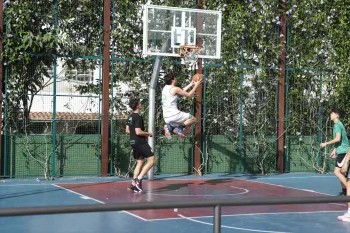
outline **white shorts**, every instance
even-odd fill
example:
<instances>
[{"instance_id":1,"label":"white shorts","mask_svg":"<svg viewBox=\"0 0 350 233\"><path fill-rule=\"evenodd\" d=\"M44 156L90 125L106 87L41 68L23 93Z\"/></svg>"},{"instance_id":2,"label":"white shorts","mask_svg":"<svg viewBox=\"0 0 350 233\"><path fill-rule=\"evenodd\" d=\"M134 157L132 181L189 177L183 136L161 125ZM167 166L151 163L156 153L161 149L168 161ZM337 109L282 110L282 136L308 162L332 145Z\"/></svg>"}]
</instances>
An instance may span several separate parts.
<instances>
[{"instance_id":1,"label":"white shorts","mask_svg":"<svg viewBox=\"0 0 350 233\"><path fill-rule=\"evenodd\" d=\"M169 124L173 126L178 126L183 123L187 120L191 118L193 116L189 113L181 112L180 110L180 112L172 116L166 117L164 117L164 120L166 124Z\"/></svg>"}]
</instances>

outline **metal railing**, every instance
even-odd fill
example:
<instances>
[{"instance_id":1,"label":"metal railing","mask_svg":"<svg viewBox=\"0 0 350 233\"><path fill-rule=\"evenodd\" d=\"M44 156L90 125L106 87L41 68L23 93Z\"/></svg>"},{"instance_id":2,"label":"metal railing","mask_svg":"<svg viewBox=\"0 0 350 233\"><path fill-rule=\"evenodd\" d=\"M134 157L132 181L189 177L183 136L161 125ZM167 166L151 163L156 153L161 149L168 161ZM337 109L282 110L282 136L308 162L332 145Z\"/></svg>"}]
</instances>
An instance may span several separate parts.
<instances>
[{"instance_id":1,"label":"metal railing","mask_svg":"<svg viewBox=\"0 0 350 233\"><path fill-rule=\"evenodd\" d=\"M188 208L214 207L214 233L221 233L221 208L224 206L243 206L266 205L305 204L341 203L350 202L350 196L346 197L344 196L328 197L316 196L314 197L284 197L262 198L232 199L234 200L198 200L190 201L168 202L156 202L132 203L100 204L78 205L57 206L37 207L13 208L6 208L0 209L0 217L16 216L35 215L62 214L74 213L95 212L121 211L136 210L159 209ZM344 212L346 209L344 206Z\"/></svg>"}]
</instances>

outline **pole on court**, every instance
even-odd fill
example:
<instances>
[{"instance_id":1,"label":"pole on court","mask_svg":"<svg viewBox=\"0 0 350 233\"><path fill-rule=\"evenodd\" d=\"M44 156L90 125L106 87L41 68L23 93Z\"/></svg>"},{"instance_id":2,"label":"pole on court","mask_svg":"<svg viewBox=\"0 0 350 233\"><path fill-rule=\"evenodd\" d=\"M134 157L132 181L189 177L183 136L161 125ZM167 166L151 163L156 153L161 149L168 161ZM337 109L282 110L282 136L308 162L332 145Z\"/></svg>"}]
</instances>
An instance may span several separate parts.
<instances>
[{"instance_id":1,"label":"pole on court","mask_svg":"<svg viewBox=\"0 0 350 233\"><path fill-rule=\"evenodd\" d=\"M161 64L162 58L162 56L156 56L156 59L153 66L153 70L149 89L149 106L148 127L148 132L152 132L153 136L154 137L148 137L148 143L152 149L153 153L155 152L155 142L154 140L156 135L155 134L155 125L156 105L155 107L156 101L156 89L158 81L160 71L162 63ZM161 52L163 52L167 51L170 46L170 38L168 38L162 47ZM148 175L148 180L153 180L154 168L153 170L153 166L148 172L147 177Z\"/></svg>"}]
</instances>

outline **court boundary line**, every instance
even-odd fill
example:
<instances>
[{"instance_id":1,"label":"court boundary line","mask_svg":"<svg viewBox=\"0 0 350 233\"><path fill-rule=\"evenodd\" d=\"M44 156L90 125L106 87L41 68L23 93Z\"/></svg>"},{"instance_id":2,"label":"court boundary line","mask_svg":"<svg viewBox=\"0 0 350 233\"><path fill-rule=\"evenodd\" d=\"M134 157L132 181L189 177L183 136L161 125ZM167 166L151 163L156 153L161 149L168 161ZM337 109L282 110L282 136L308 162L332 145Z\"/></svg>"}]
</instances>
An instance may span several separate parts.
<instances>
[{"instance_id":1,"label":"court boundary line","mask_svg":"<svg viewBox=\"0 0 350 233\"><path fill-rule=\"evenodd\" d=\"M86 197L86 198L97 202L101 204L106 204L106 203L96 199L83 194L77 192L60 186L55 184L50 184L52 185L63 190L65 190L72 193L76 194L82 197ZM127 211L119 211L125 213L129 215L144 221L148 221L147 219L143 218L142 217L131 213Z\"/></svg>"},{"instance_id":2,"label":"court boundary line","mask_svg":"<svg viewBox=\"0 0 350 233\"><path fill-rule=\"evenodd\" d=\"M313 211L295 212L276 212L270 213L266 212L262 213L252 213L238 214L234 214L220 215L223 217L236 217L245 216L264 215L268 215L287 214L309 214L328 213L342 213L346 212L346 210L342 211L338 210L340 211ZM172 220L177 220L182 218L164 218L162 219L151 219L146 221L155 221ZM207 216L202 216L188 217L193 219L202 218L213 218L213 215L205 215Z\"/></svg>"},{"instance_id":3,"label":"court boundary line","mask_svg":"<svg viewBox=\"0 0 350 233\"><path fill-rule=\"evenodd\" d=\"M204 180L223 179L237 179L241 180L243 179L250 180L250 175L237 176L231 176L229 174L226 176L219 177L221 176L213 177L205 177L205 175L201 176L204 178L195 178L193 175L193 178L189 177L190 178L174 178L170 177L160 178L156 178L153 180L179 180L177 181L186 180L195 180L193 181L200 180ZM257 180L258 179L298 179L317 178L335 178L335 176L330 174L323 174L321 175L317 175L305 176L299 177L301 176L295 176L275 177L255 176Z\"/></svg>"},{"instance_id":4,"label":"court boundary line","mask_svg":"<svg viewBox=\"0 0 350 233\"><path fill-rule=\"evenodd\" d=\"M264 182L259 181L247 180L248 181L258 183L270 185L280 187L292 189L302 191L315 193L320 194L327 196L336 196L334 195L329 194L316 191L307 189L303 189L291 187L286 186L277 184L272 184ZM347 206L346 204L332 203L328 203L330 204L342 206ZM243 179L238 179L241 180L245 180Z\"/></svg>"},{"instance_id":5,"label":"court boundary line","mask_svg":"<svg viewBox=\"0 0 350 233\"><path fill-rule=\"evenodd\" d=\"M0 184L0 187L3 187L1 186L5 187L9 187L13 186L11 187L22 186L38 186L53 185L51 184L14 184L10 185L12 184L6 185L4 185Z\"/></svg>"},{"instance_id":6,"label":"court boundary line","mask_svg":"<svg viewBox=\"0 0 350 233\"><path fill-rule=\"evenodd\" d=\"M289 233L291 232L274 231L259 230L246 228L242 228L230 226L222 225L221 223L221 228L226 228L239 230L246 231L255 232L272 233ZM215 225L213 223L209 223L207 222L201 221L184 216L180 214L177 215L184 219L195 222L207 225L211 225L211 226Z\"/></svg>"},{"instance_id":7,"label":"court boundary line","mask_svg":"<svg viewBox=\"0 0 350 233\"><path fill-rule=\"evenodd\" d=\"M261 179L266 180L272 179L270 180L277 179L275 180L280 179L287 179L285 178L292 179L300 179L315 178L321 178L319 177L326 178L335 178L335 176L333 175L327 175L321 176L321 175L319 176L311 176L295 177L262 177L257 179Z\"/></svg>"},{"instance_id":8,"label":"court boundary line","mask_svg":"<svg viewBox=\"0 0 350 233\"><path fill-rule=\"evenodd\" d=\"M245 188L243 188L236 186L230 186L230 188L239 189L244 190L244 192L237 193L231 194L230 193L226 194L219 194L215 195L203 194L204 195L196 194L192 194L194 195L188 194L160 194L151 192L147 192L144 194L149 194L161 196L165 196L180 197L208 197L225 196L235 196L242 195L250 192L249 191L249 190Z\"/></svg>"},{"instance_id":9,"label":"court boundary line","mask_svg":"<svg viewBox=\"0 0 350 233\"><path fill-rule=\"evenodd\" d=\"M92 198L83 194L79 193L74 191L60 186L55 184L52 184L52 186L54 186L58 188L60 188L67 191L78 195L82 197L84 197L88 199L90 199L97 202L101 204L105 204L105 203L101 201L94 198Z\"/></svg>"},{"instance_id":10,"label":"court boundary line","mask_svg":"<svg viewBox=\"0 0 350 233\"><path fill-rule=\"evenodd\" d=\"M108 181L94 182L78 182L62 183L43 183L46 182L48 181L37 181L39 182L35 184L1 184L0 182L0 187L2 186L6 187L4 186L37 186L54 185L58 185L81 184L97 184L112 183L112 181ZM127 182L125 181L117 181L120 182ZM42 183L38 183L40 182L42 182Z\"/></svg>"}]
</instances>

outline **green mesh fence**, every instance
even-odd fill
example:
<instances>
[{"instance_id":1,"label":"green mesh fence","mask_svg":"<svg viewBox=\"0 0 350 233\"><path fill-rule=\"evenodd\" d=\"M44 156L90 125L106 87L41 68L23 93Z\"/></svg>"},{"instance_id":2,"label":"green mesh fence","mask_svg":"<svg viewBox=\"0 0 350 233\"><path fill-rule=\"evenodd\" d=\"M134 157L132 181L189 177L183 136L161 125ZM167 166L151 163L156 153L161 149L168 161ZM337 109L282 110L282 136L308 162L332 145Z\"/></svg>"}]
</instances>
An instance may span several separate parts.
<instances>
[{"instance_id":1,"label":"green mesh fence","mask_svg":"<svg viewBox=\"0 0 350 233\"><path fill-rule=\"evenodd\" d=\"M321 150L319 146L321 142L332 140L332 123L329 117L330 111L332 107L332 98L329 94L332 90L331 82L333 74L329 73L325 73L314 71L294 71L289 73L287 85L288 89L287 94L288 98L287 109L287 132L286 145L287 171L314 171L325 172L332 168L333 163L329 158L329 154L333 148L329 147Z\"/></svg>"},{"instance_id":2,"label":"green mesh fence","mask_svg":"<svg viewBox=\"0 0 350 233\"><path fill-rule=\"evenodd\" d=\"M50 177L53 172L57 176L74 176L78 175L95 176L99 174L98 157L99 152L97 144L98 140L98 135L67 135L63 134L57 135L57 147L55 153L54 160L52 160L52 150L51 152L52 139L52 135L42 135L38 134L34 135L29 135L17 134L9 136L9 147L8 165L6 171L9 175L9 177L40 177L44 176L46 178Z\"/></svg>"},{"instance_id":3,"label":"green mesh fence","mask_svg":"<svg viewBox=\"0 0 350 233\"><path fill-rule=\"evenodd\" d=\"M205 114L205 128L206 148L208 159L208 163L207 172L216 172L239 173L243 172L254 173L263 173L274 171L275 164L276 138L276 106L277 84L277 75L273 70L261 69L248 69L228 67L209 67L207 70L207 84Z\"/></svg>"},{"instance_id":4,"label":"green mesh fence","mask_svg":"<svg viewBox=\"0 0 350 233\"><path fill-rule=\"evenodd\" d=\"M204 135L205 139L204 149L207 153L207 172L225 172L234 173L242 171L242 154L240 148L240 95L239 88L237 89L240 85L240 72L229 67L224 66L222 67L210 67L206 68L207 76L206 74L205 115L204 121L205 131Z\"/></svg>"},{"instance_id":5,"label":"green mesh fence","mask_svg":"<svg viewBox=\"0 0 350 233\"><path fill-rule=\"evenodd\" d=\"M248 70L245 72L243 86L243 126L245 162L246 163L245 168L250 173L257 171L262 174L269 172L274 171L275 167L275 156L271 156L276 151L277 133L276 121L277 115L277 105L276 96L278 95L277 86L278 75L276 71L264 69L256 69L254 70Z\"/></svg>"}]
</instances>

